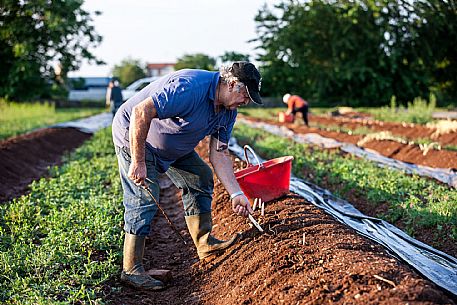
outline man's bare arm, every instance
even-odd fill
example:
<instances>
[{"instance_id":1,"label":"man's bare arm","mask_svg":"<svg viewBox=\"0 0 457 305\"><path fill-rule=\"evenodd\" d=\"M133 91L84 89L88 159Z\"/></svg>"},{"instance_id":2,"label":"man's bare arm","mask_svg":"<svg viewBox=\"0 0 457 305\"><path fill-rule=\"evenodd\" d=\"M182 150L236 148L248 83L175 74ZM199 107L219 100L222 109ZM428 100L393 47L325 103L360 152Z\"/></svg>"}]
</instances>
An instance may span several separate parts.
<instances>
[{"instance_id":1,"label":"man's bare arm","mask_svg":"<svg viewBox=\"0 0 457 305\"><path fill-rule=\"evenodd\" d=\"M212 137L210 139L210 161L215 171L218 178L224 186L229 194L234 194L240 192L240 187L235 177L233 170L233 164L227 148L221 151L217 151L217 140ZM235 213L241 216L247 217L251 213L253 213L253 211L248 200L244 195L240 195L235 197L231 199L232 203L232 208Z\"/></svg>"},{"instance_id":2,"label":"man's bare arm","mask_svg":"<svg viewBox=\"0 0 457 305\"><path fill-rule=\"evenodd\" d=\"M158 115L151 97L148 97L133 108L130 122L129 135L131 159L132 159L128 175L135 183L143 185L145 184L144 179L146 178L145 149L146 138L149 130L152 119Z\"/></svg>"}]
</instances>

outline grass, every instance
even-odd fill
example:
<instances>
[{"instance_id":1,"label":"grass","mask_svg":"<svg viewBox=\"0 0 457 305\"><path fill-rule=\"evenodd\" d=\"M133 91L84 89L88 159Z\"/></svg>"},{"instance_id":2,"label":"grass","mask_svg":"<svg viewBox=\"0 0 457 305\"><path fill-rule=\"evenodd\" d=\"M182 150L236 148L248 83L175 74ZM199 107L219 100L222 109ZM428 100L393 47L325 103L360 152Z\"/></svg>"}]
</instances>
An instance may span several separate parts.
<instances>
[{"instance_id":1,"label":"grass","mask_svg":"<svg viewBox=\"0 0 457 305\"><path fill-rule=\"evenodd\" d=\"M381 121L398 122L425 124L432 121L432 113L437 110L436 107L436 97L432 94L431 94L428 102L420 97L414 99L413 102L408 102L406 106L397 105L395 97L392 97L390 106L387 106L379 108L357 108L356 111L358 111L372 114L374 118Z\"/></svg>"},{"instance_id":2,"label":"grass","mask_svg":"<svg viewBox=\"0 0 457 305\"><path fill-rule=\"evenodd\" d=\"M457 146L455 145L447 145L443 147L445 148L444 149L452 151L457 151Z\"/></svg>"},{"instance_id":3,"label":"grass","mask_svg":"<svg viewBox=\"0 0 457 305\"><path fill-rule=\"evenodd\" d=\"M432 135L432 139L423 138L413 139L406 137L390 136L383 139L390 140L412 145L418 145L422 148L424 146L436 149L443 150L456 151L457 149L454 145L446 145L442 146L436 143L434 139L441 135L451 133L457 131L457 122L446 120L432 120L431 116L433 111L437 110L435 106L436 100L432 94L429 102L417 97L412 103L408 103L407 107L397 106L393 96L390 107L372 108L355 108L354 111L360 112L371 113L377 119L381 121L388 121L425 124L429 128L435 128L436 132ZM322 130L331 131L353 135L358 135L367 136L367 140L371 137L379 137L379 133L375 132L370 128L363 126L354 129L334 124L327 125L314 122L311 119L310 126ZM272 108L242 108L237 111L243 115L255 118L277 120L279 111L285 111L286 107L274 107ZM332 108L314 108L310 111L316 115L325 115L337 109L337 106ZM298 124L303 123L298 120Z\"/></svg>"},{"instance_id":4,"label":"grass","mask_svg":"<svg viewBox=\"0 0 457 305\"><path fill-rule=\"evenodd\" d=\"M22 103L8 102L0 98L0 140L28 132L28 131L58 123L72 120L93 115L105 110L101 108L56 108L52 103Z\"/></svg>"},{"instance_id":5,"label":"grass","mask_svg":"<svg viewBox=\"0 0 457 305\"><path fill-rule=\"evenodd\" d=\"M111 138L110 128L97 132L93 138L71 155L67 156L65 166L51 168L52 177L34 182L31 186L31 193L9 202L0 204L0 304L102 304L105 294L110 292L105 283L119 273L122 238L122 200L116 160ZM437 232L446 228L449 242L457 240L457 192L433 181L391 170L379 168L367 161L361 160L349 155L342 156L333 151L321 151L238 124L233 134L242 142L252 144L259 154L269 158L289 154L295 156L293 170L295 175L302 176L303 170L313 173L312 182L319 184L326 179L334 185L342 185L335 194L344 197L355 192L364 196L371 205L389 204L389 208L383 218L392 222L401 221L405 223L408 230L412 236L416 229L423 227L437 228Z\"/></svg>"},{"instance_id":6,"label":"grass","mask_svg":"<svg viewBox=\"0 0 457 305\"><path fill-rule=\"evenodd\" d=\"M108 292L102 289L102 284L119 272L121 252L122 213L123 209L117 166L117 162L111 138L111 130L109 128L99 132L88 142L67 158L65 166L51 168L52 178L40 180L31 184L31 193L9 202L0 204L0 304L75 304L84 303L99 304L103 303L103 294Z\"/></svg>"},{"instance_id":7,"label":"grass","mask_svg":"<svg viewBox=\"0 0 457 305\"><path fill-rule=\"evenodd\" d=\"M414 99L412 102L408 102L407 105L398 105L394 96L392 97L390 106L379 107L375 108L366 107L354 108L353 111L371 114L375 119L381 121L425 124L433 121L432 117L432 113L439 110L442 111L446 111L446 109L442 109L436 108L436 98L432 93L428 101L419 97ZM264 119L277 119L278 112L287 110L285 104L284 107L264 108L255 107L239 109L239 112L247 116ZM315 115L326 115L342 107L332 107L328 108L322 107L313 107L311 102L309 112Z\"/></svg>"},{"instance_id":8,"label":"grass","mask_svg":"<svg viewBox=\"0 0 457 305\"><path fill-rule=\"evenodd\" d=\"M250 128L239 123L234 130L234 134L241 144L248 144L254 147L258 153L268 159L285 155L294 155L293 170L295 175L318 185L329 183L332 187L335 194L349 201L351 197L355 195L367 201L374 208L387 206L384 213L380 215L373 215L384 219L392 223L400 223L404 225L406 232L413 236L418 231L424 228L449 228L448 241L455 243L457 238L457 192L453 189L429 179L422 178L416 175L407 175L399 171L385 168L381 168L366 160L362 160L349 154L342 154L337 151L325 150L320 150L312 146L296 143L288 139L278 137L261 130Z\"/></svg>"}]
</instances>

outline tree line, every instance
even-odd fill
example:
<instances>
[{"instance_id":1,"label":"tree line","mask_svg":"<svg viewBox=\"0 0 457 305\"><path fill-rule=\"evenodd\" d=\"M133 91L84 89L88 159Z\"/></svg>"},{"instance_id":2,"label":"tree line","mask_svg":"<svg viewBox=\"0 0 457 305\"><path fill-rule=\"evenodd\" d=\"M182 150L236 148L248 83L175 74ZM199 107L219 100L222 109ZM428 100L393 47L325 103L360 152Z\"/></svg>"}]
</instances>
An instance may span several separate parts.
<instances>
[{"instance_id":1,"label":"tree line","mask_svg":"<svg viewBox=\"0 0 457 305\"><path fill-rule=\"evenodd\" d=\"M426 97L431 93L435 94L440 101L455 101L457 97L457 54L456 50L457 36L457 6L454 0L345 0L341 1L325 0L296 1L289 0L277 5L272 8L264 6L256 16L258 49L261 54L258 59L262 64L265 90L268 95L277 95L291 91L312 100L322 103L356 106L377 106L387 104L392 96L396 96L397 101L405 103L418 96Z\"/></svg>"},{"instance_id":2,"label":"tree line","mask_svg":"<svg viewBox=\"0 0 457 305\"><path fill-rule=\"evenodd\" d=\"M280 96L286 92L299 94L312 102L323 105L376 106L388 104L393 95L400 104L419 96L426 97L432 93L438 97L438 103L455 102L457 95L457 53L454 48L457 41L457 6L455 0L308 0L304 1L285 0L274 6L264 5L255 17L257 36L250 41L256 45L256 61L260 67L263 78L262 92L264 96ZM89 50L99 44L102 39L94 30L92 15L81 8L82 0L57 1L47 0L24 1L4 0L0 10L0 60L0 97L20 100L41 97L57 96L65 90L65 81L67 72L78 69L83 59L102 64ZM247 60L250 56L234 52L225 52L222 56L215 58L202 53L185 55L177 60L176 69L189 68L215 69L219 63L237 60ZM145 68L139 61L130 58L124 60L113 68L113 75L118 76L124 85L145 75Z\"/></svg>"},{"instance_id":3,"label":"tree line","mask_svg":"<svg viewBox=\"0 0 457 305\"><path fill-rule=\"evenodd\" d=\"M5 97L9 99L22 100L41 98L60 97L65 94L65 79L67 73L78 69L84 59L99 64L104 63L94 56L90 49L99 45L103 38L95 31L92 18L101 12L90 13L81 8L83 1L79 0L56 1L50 0L1 0L0 9L0 97Z\"/></svg>"}]
</instances>

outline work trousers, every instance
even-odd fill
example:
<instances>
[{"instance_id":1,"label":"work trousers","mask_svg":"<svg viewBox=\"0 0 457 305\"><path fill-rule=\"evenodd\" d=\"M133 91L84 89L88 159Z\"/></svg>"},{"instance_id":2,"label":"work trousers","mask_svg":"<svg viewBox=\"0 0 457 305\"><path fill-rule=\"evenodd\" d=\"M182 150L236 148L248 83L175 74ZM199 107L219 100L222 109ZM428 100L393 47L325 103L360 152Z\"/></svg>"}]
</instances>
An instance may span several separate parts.
<instances>
[{"instance_id":1,"label":"work trousers","mask_svg":"<svg viewBox=\"0 0 457 305\"><path fill-rule=\"evenodd\" d=\"M308 124L308 105L305 105L299 108L294 109L292 112L294 115L298 112L301 112L303 117L304 122L306 126L310 126Z\"/></svg>"},{"instance_id":2,"label":"work trousers","mask_svg":"<svg viewBox=\"0 0 457 305\"><path fill-rule=\"evenodd\" d=\"M166 172L166 174L171 180L182 192L182 198L185 216L196 215L211 212L211 204L214 186L212 170L198 155L194 150L192 152L174 161ZM151 229L151 223L156 213L158 208L155 202L144 188L135 184L128 176L128 172L131 161L130 150L126 147L121 148L116 146L116 152L123 191L124 217L124 229L126 233L143 236L147 236ZM147 147L145 153L147 176L153 183L149 184L149 188L155 199L159 202L159 197L160 189L158 181L159 172L157 170L156 161L156 157Z\"/></svg>"},{"instance_id":3,"label":"work trousers","mask_svg":"<svg viewBox=\"0 0 457 305\"><path fill-rule=\"evenodd\" d=\"M113 101L114 100L111 100L110 105L110 110L113 116L113 119L115 115L118 110L122 104L122 101L121 103Z\"/></svg>"}]
</instances>

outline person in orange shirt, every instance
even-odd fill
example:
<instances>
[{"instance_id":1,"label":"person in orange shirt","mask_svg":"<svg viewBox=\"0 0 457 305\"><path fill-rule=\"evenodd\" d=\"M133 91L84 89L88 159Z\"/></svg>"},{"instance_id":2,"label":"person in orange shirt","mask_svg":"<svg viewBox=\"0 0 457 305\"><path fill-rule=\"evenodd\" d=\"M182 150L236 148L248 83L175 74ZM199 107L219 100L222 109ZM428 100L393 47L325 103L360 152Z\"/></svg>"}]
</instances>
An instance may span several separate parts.
<instances>
[{"instance_id":1,"label":"person in orange shirt","mask_svg":"<svg viewBox=\"0 0 457 305\"><path fill-rule=\"evenodd\" d=\"M287 115L292 113L295 117L296 112L301 112L303 116L303 118L305 125L309 127L308 120L308 102L299 96L297 95L292 95L288 93L283 96L283 102L287 104L288 105L288 109L286 112Z\"/></svg>"}]
</instances>

